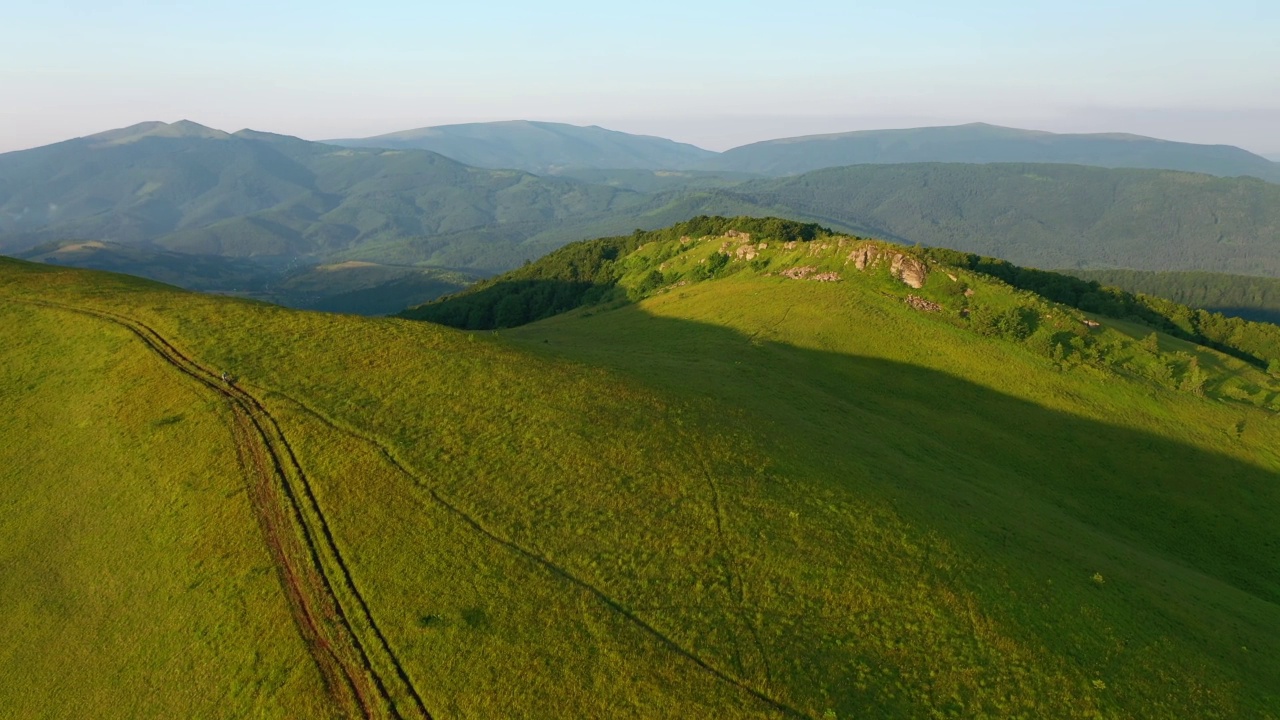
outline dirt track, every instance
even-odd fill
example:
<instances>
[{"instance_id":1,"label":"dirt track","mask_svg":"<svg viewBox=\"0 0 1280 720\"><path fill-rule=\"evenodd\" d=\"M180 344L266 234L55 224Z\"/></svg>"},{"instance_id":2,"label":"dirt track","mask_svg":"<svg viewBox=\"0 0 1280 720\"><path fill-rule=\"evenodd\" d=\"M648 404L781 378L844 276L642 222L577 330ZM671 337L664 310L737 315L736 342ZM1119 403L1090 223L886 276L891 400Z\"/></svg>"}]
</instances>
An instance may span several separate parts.
<instances>
[{"instance_id":1,"label":"dirt track","mask_svg":"<svg viewBox=\"0 0 1280 720\"><path fill-rule=\"evenodd\" d=\"M107 311L27 299L30 304L74 312L107 321L128 329L166 362L224 398L233 413L236 444L257 517L292 606L295 621L335 701L350 716L430 719L432 715L376 622L352 578L306 476L275 418L243 387L222 382L220 374L185 355L152 328L132 318ZM300 401L285 395L286 399L334 430L372 445L395 468L425 490L431 500L483 536L586 592L698 669L741 690L781 716L804 718L808 715L710 663L657 629L608 594L547 558L496 533L446 499L405 466L378 440L339 425ZM371 659L371 650L381 667L391 669L395 684L390 685ZM368 645L361 640L362 633L373 636ZM325 569L327 560L337 571ZM401 694L399 703L390 688ZM761 661L768 662L761 647Z\"/></svg>"},{"instance_id":2,"label":"dirt track","mask_svg":"<svg viewBox=\"0 0 1280 720\"><path fill-rule=\"evenodd\" d=\"M416 688L378 625L354 581L313 492L310 483L274 416L246 389L222 382L220 375L181 352L155 330L132 318L107 311L28 299L29 304L90 316L128 329L163 360L224 399L233 415L232 431L254 510L289 602L296 625L320 671L337 707L350 717L432 718ZM391 685L378 668L391 669ZM373 636L366 644L361 635Z\"/></svg>"}]
</instances>

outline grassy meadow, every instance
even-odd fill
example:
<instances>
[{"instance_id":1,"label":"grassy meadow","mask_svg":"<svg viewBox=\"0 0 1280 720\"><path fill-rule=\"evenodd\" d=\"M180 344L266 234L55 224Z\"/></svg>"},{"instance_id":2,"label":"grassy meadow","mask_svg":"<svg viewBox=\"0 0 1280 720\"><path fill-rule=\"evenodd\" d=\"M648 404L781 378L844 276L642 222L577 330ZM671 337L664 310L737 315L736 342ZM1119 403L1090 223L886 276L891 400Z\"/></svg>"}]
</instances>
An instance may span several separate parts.
<instances>
[{"instance_id":1,"label":"grassy meadow","mask_svg":"<svg viewBox=\"0 0 1280 720\"><path fill-rule=\"evenodd\" d=\"M860 272L845 260L851 245L773 242L752 260L715 257L744 243L716 238L648 244L621 258L621 286L603 302L510 330L469 333L419 321L323 315L200 295L120 276L0 261L5 363L0 368L6 460L0 587L9 608L0 701L31 716L80 717L83 703L132 702L120 715L323 716L324 693L293 627L243 492L225 409L207 392L149 356L145 347L108 323L24 303L34 299L109 310L144 322L204 365L227 370L277 418L307 474L353 580L432 717L991 717L1280 717L1280 428L1275 377L1249 363L1118 320L1079 332L1085 315L965 271L933 267L922 289L907 288L881 264ZM1035 312L1029 325L983 334L962 318L983 309ZM196 683L167 684L168 663L210 663ZM840 275L830 283L786 276L797 266ZM930 312L903 302L909 293L938 306Z\"/></svg>"},{"instance_id":2,"label":"grassy meadow","mask_svg":"<svg viewBox=\"0 0 1280 720\"><path fill-rule=\"evenodd\" d=\"M0 516L0 630L8 640L1 654L0 704L6 717L268 717L327 716L320 679L293 625L268 554L248 505L225 410L186 378L169 370L126 331L62 311L28 306L6 297L0 308L6 342L0 344L0 498L5 510Z\"/></svg>"}]
</instances>

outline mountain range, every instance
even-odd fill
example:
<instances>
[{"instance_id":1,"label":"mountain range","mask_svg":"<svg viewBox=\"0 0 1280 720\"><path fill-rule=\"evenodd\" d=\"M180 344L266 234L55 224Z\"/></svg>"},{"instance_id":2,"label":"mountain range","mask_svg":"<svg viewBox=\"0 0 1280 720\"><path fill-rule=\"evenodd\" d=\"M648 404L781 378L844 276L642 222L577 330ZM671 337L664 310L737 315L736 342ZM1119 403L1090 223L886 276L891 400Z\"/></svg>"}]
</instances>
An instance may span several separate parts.
<instances>
[{"instance_id":1,"label":"mountain range","mask_svg":"<svg viewBox=\"0 0 1280 720\"><path fill-rule=\"evenodd\" d=\"M421 303L463 277L498 273L574 240L669 225L700 214L779 215L900 241L954 247L1040 267L1192 270L1280 276L1280 185L1242 175L1268 176L1276 165L1235 147L1190 145L1120 135L1056 135L982 125L854 133L758 143L719 154L656 138L560 124L520 122L447 126L347 142L370 147L345 147L250 130L227 133L184 120L170 124L151 122L0 156L0 253L140 274L198 289L235 293L306 306L328 302L313 284L304 295L272 292L303 266L373 263L381 270L324 274L338 296L377 294L375 277L396 285L387 296ZM422 277L416 266L451 275L444 284ZM789 176L813 163L857 163ZM1176 168L1153 170L1102 167L1124 163ZM995 162L1020 157L1059 160L1055 163ZM470 166L441 152L493 167ZM391 306L360 301L360 308ZM919 163L920 159L967 161Z\"/></svg>"},{"instance_id":2,"label":"mountain range","mask_svg":"<svg viewBox=\"0 0 1280 720\"><path fill-rule=\"evenodd\" d=\"M795 175L819 169L851 165L935 162L960 163L1059 163L1121 168L1167 169L1224 176L1251 176L1280 183L1280 163L1233 146L1183 143L1124 133L1065 134L1003 127L984 123L905 129L871 130L776 139L753 143L717 153L664 139L559 123L512 121L428 127L365 138L326 141L343 146L431 150L466 164L490 168L514 168L542 174L589 169L695 170L771 176Z\"/></svg>"},{"instance_id":3,"label":"mountain range","mask_svg":"<svg viewBox=\"0 0 1280 720\"><path fill-rule=\"evenodd\" d=\"M186 121L172 124L150 123L0 156L0 249L10 250L51 240L84 239L153 244L168 250L230 256L286 256L334 254L381 241L440 236L482 228L492 233L506 227L543 228L568 218L598 214L639 203L640 197L611 187L535 176L524 172L473 168L428 151L342 148L248 129L230 135Z\"/></svg>"},{"instance_id":4,"label":"mountain range","mask_svg":"<svg viewBox=\"0 0 1280 720\"><path fill-rule=\"evenodd\" d=\"M1280 183L1280 164L1233 146L1191 144L1120 133L1090 134L1059 134L975 123L966 125L895 130L877 130L810 136L764 141L728 150L708 163L707 168L773 175L793 175L824 168L860 164L939 162L964 163L1018 162L1027 163L1059 163L1118 168L1168 169L1225 176L1251 176Z\"/></svg>"},{"instance_id":5,"label":"mountain range","mask_svg":"<svg viewBox=\"0 0 1280 720\"><path fill-rule=\"evenodd\" d=\"M595 126L583 127L568 124L519 120L515 121L463 124L428 127L357 139L328 140L324 142L350 147L430 150L468 165L497 169L518 169L540 174L548 174L567 170L610 169L687 170L697 168L716 156L714 152L662 138L624 133Z\"/></svg>"}]
</instances>

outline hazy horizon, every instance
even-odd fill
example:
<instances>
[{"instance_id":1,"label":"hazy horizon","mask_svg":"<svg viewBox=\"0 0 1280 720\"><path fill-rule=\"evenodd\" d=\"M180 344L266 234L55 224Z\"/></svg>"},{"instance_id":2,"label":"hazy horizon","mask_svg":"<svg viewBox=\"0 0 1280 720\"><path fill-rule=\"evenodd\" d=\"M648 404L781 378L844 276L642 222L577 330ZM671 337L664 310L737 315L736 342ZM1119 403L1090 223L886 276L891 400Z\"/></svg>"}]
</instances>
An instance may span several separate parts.
<instances>
[{"instance_id":1,"label":"hazy horizon","mask_svg":"<svg viewBox=\"0 0 1280 720\"><path fill-rule=\"evenodd\" d=\"M29 148L145 121L186 119L230 131L247 127L316 140L367 136L433 125L520 119L555 121L654 135L717 150L766 139L831 132L980 122L1056 132L1123 132L1188 142L1236 145L1257 153L1280 154L1280 7L1243 0L1176 8L1151 0L1087 2L1047 8L1000 0L962 8L937 0L907 4L877 0L857 6L811 0L788 4L786 12L720 1L691 4L660 0L629 11L564 0L535 8L503 0L479 10L453 6L428 7L392 0L362 5L357 14L340 5L293 2L158 6L135 0L107 7L81 0L13 8L0 34L0 152Z\"/></svg>"}]
</instances>

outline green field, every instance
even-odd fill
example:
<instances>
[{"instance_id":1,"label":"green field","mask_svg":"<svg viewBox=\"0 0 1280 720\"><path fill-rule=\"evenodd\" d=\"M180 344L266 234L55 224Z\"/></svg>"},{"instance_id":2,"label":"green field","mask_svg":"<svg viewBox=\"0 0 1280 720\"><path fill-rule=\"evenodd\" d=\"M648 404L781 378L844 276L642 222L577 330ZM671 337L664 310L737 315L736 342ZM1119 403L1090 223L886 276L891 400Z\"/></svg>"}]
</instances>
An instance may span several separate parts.
<instances>
[{"instance_id":1,"label":"green field","mask_svg":"<svg viewBox=\"0 0 1280 720\"><path fill-rule=\"evenodd\" d=\"M7 606L0 704L25 716L224 716L341 714L416 717L1280 717L1280 421L1280 380L1254 364L1128 322L1088 316L968 270L931 264L919 290L890 275L891 246L831 237L791 243L760 236L654 240L606 261L617 282L574 310L516 328L471 333L413 320L333 316L194 294L121 276L0 261L4 470L0 472L0 589ZM888 254L858 271L848 257L865 246Z\"/></svg>"}]
</instances>

